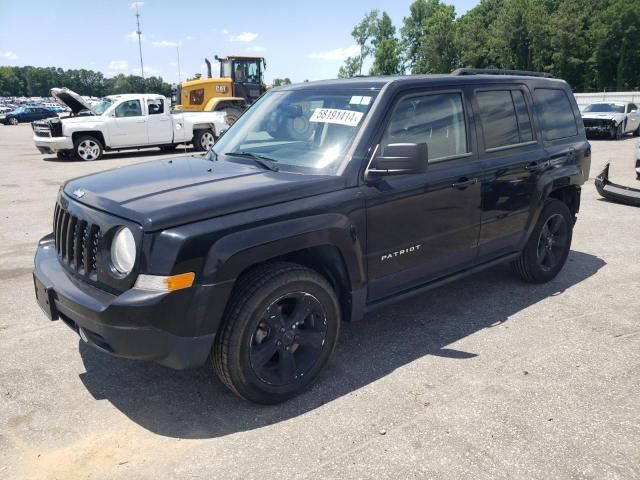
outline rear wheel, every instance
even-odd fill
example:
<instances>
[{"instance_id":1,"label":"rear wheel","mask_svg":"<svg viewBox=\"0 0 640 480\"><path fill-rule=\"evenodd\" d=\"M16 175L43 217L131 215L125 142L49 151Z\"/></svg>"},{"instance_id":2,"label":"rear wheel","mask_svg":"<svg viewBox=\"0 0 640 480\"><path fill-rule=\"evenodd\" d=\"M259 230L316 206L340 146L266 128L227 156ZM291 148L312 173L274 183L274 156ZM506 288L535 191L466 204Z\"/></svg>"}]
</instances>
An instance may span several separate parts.
<instances>
[{"instance_id":1,"label":"rear wheel","mask_svg":"<svg viewBox=\"0 0 640 480\"><path fill-rule=\"evenodd\" d=\"M194 149L197 151L206 151L210 150L213 146L215 142L215 136L213 130L209 129L204 130L197 130L194 135L193 142Z\"/></svg>"},{"instance_id":2,"label":"rear wheel","mask_svg":"<svg viewBox=\"0 0 640 480\"><path fill-rule=\"evenodd\" d=\"M633 131L633 136L637 137L640 136L640 123L637 128Z\"/></svg>"},{"instance_id":3,"label":"rear wheel","mask_svg":"<svg viewBox=\"0 0 640 480\"><path fill-rule=\"evenodd\" d=\"M103 154L103 148L101 142L93 136L83 136L76 139L74 146L74 153L77 158L84 161L92 161L99 160Z\"/></svg>"},{"instance_id":4,"label":"rear wheel","mask_svg":"<svg viewBox=\"0 0 640 480\"><path fill-rule=\"evenodd\" d=\"M573 218L566 204L556 199L551 199L544 206L537 223L521 255L514 263L514 268L523 280L533 283L543 283L551 280L558 274L566 261L570 248L572 236Z\"/></svg>"},{"instance_id":5,"label":"rear wheel","mask_svg":"<svg viewBox=\"0 0 640 480\"><path fill-rule=\"evenodd\" d=\"M15 126L19 124L19 120L15 117L11 117L9 120L9 124Z\"/></svg>"},{"instance_id":6,"label":"rear wheel","mask_svg":"<svg viewBox=\"0 0 640 480\"><path fill-rule=\"evenodd\" d=\"M211 357L216 373L226 386L240 397L258 403L270 404L282 402L300 393L315 379L331 357L338 338L340 322L340 312L335 293L327 280L316 272L303 266L290 263L273 263L259 267L242 277L230 302L224 322L218 333Z\"/></svg>"}]
</instances>

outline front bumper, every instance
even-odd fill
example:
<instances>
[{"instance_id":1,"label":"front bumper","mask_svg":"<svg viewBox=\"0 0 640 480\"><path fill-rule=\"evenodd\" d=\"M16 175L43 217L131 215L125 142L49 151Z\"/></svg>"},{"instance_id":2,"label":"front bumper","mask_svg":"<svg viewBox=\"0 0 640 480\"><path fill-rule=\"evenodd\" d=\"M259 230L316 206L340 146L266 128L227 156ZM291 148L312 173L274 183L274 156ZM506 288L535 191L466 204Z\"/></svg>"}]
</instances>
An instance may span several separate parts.
<instances>
[{"instance_id":1,"label":"front bumper","mask_svg":"<svg viewBox=\"0 0 640 480\"><path fill-rule=\"evenodd\" d=\"M635 206L640 206L640 189L635 189L630 187L618 185L610 182L608 177L609 175L609 164L607 164L603 171L596 177L595 184L598 193L602 196L613 201Z\"/></svg>"},{"instance_id":2,"label":"front bumper","mask_svg":"<svg viewBox=\"0 0 640 480\"><path fill-rule=\"evenodd\" d=\"M171 368L180 369L199 366L205 362L213 344L215 332L191 336L180 336L157 324L179 324L179 328L186 328L185 323L195 324L197 328L201 328L206 314L199 300L209 298L215 286L200 286L189 289L168 294L131 289L119 295L112 294L75 279L59 262L52 235L48 235L40 241L35 257L34 280L38 298L45 292L50 301L53 320L60 318L86 342L96 348L115 356L132 359L151 360ZM194 304L199 304L197 309L202 315L192 315Z\"/></svg>"},{"instance_id":3,"label":"front bumper","mask_svg":"<svg viewBox=\"0 0 640 480\"><path fill-rule=\"evenodd\" d=\"M36 147L41 153L57 153L57 152L73 150L73 140L68 137L44 137L33 135L33 140Z\"/></svg>"}]
</instances>

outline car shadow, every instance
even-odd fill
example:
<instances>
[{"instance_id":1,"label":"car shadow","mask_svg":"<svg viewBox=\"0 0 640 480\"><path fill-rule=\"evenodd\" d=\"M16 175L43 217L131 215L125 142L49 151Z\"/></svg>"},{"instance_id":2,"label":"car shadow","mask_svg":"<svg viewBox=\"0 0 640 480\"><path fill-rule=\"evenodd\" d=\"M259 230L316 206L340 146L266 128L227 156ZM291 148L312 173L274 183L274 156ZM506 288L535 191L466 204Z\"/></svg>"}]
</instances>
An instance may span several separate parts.
<instances>
[{"instance_id":1,"label":"car shadow","mask_svg":"<svg viewBox=\"0 0 640 480\"><path fill-rule=\"evenodd\" d=\"M133 156L140 158L158 156L173 155L178 156L186 154L202 153L197 151L191 146L181 146L173 150L150 149L140 150L131 150L111 152L105 152L103 157L98 162L132 157ZM83 162L83 160L71 158L60 159L54 155L43 157L42 161L63 163L70 162Z\"/></svg>"},{"instance_id":2,"label":"car shadow","mask_svg":"<svg viewBox=\"0 0 640 480\"><path fill-rule=\"evenodd\" d=\"M274 406L260 406L237 398L218 381L209 364L194 370L174 371L150 362L139 362L113 358L79 341L79 350L87 372L80 375L81 380L95 399L106 399L130 419L146 429L164 436L180 438L211 438L259 428L300 415L382 378L398 368L426 355L434 355L460 361L482 355L482 351L466 352L447 347L453 343L483 329L501 325L518 312L550 296L558 295L595 274L605 263L601 258L572 250L566 265L557 278L546 284L534 285L521 282L507 266L499 266L368 314L362 322L342 323L342 330L335 356L312 388L286 403Z\"/></svg>"}]
</instances>

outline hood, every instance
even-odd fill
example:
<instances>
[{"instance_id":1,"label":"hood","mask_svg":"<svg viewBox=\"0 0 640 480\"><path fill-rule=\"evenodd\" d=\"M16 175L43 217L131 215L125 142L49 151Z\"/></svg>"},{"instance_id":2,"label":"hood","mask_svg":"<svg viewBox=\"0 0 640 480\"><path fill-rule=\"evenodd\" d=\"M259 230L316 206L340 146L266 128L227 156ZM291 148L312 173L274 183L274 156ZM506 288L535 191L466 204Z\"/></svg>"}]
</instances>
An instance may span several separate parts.
<instances>
[{"instance_id":1,"label":"hood","mask_svg":"<svg viewBox=\"0 0 640 480\"><path fill-rule=\"evenodd\" d=\"M65 194L75 201L138 223L147 231L155 231L193 222L328 192L344 187L343 177L310 175L264 170L260 167L224 161L211 161L201 157L180 157L142 163L70 180L63 187Z\"/></svg>"},{"instance_id":2,"label":"hood","mask_svg":"<svg viewBox=\"0 0 640 480\"><path fill-rule=\"evenodd\" d=\"M75 92L69 89L65 88L52 88L50 92L52 97L54 97L57 101L66 105L70 108L73 114L76 114L83 110L88 110L91 108L82 97Z\"/></svg>"},{"instance_id":3,"label":"hood","mask_svg":"<svg viewBox=\"0 0 640 480\"><path fill-rule=\"evenodd\" d=\"M625 113L607 112L582 112L582 118L593 119L607 119L620 120L625 118Z\"/></svg>"}]
</instances>

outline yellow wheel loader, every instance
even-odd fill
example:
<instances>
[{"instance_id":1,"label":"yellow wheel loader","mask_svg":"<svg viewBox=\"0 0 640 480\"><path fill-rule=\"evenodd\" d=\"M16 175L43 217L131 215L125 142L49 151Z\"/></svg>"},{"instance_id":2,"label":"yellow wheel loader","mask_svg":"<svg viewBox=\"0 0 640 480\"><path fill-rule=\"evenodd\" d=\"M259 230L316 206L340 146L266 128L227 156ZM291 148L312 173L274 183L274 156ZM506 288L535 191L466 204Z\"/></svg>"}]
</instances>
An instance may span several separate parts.
<instances>
[{"instance_id":1,"label":"yellow wheel loader","mask_svg":"<svg viewBox=\"0 0 640 480\"><path fill-rule=\"evenodd\" d=\"M206 59L208 77L183 82L178 88L178 94L179 104L176 108L183 111L226 111L228 123L232 125L244 110L267 90L263 80L264 71L267 63L263 57L253 57L234 55L223 57L214 57L220 64L220 78L212 78L211 62Z\"/></svg>"}]
</instances>

